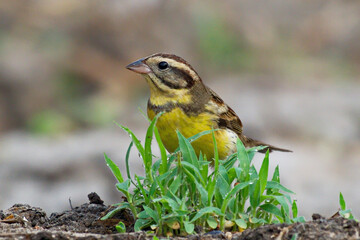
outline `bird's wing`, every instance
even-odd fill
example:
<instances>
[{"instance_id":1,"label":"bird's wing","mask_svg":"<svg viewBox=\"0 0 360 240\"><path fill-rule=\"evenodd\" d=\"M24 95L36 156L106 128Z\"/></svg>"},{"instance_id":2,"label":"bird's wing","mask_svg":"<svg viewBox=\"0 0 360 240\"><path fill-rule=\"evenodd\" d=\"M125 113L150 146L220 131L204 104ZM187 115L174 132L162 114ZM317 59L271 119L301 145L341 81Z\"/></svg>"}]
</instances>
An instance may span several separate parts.
<instances>
[{"instance_id":1,"label":"bird's wing","mask_svg":"<svg viewBox=\"0 0 360 240\"><path fill-rule=\"evenodd\" d=\"M234 110L229 107L214 91L209 88L208 89L209 93L211 94L211 98L206 108L211 111L216 115L219 117L216 119L217 125L218 123L218 128L222 129L225 128L229 129L233 131L238 135L240 136L242 133L242 128L243 126L241 121L234 111Z\"/></svg>"}]
</instances>

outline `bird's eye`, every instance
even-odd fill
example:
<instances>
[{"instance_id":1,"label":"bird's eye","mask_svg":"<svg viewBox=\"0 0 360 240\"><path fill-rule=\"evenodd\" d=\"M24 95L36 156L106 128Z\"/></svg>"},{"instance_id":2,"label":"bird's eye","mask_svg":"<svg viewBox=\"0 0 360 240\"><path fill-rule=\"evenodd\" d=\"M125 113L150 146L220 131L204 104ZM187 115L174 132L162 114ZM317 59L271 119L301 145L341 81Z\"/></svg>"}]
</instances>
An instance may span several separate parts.
<instances>
[{"instance_id":1,"label":"bird's eye","mask_svg":"<svg viewBox=\"0 0 360 240\"><path fill-rule=\"evenodd\" d=\"M168 68L169 64L167 62L163 61L159 63L158 66L160 70L164 70L164 69Z\"/></svg>"}]
</instances>

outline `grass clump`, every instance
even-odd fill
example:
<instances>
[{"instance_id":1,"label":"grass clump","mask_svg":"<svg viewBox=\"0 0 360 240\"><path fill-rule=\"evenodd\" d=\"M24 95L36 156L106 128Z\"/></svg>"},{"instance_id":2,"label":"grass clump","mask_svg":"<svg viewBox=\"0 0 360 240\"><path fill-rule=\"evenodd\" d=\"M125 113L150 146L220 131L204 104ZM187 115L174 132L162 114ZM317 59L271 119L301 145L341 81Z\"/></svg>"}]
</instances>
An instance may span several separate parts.
<instances>
[{"instance_id":1,"label":"grass clump","mask_svg":"<svg viewBox=\"0 0 360 240\"><path fill-rule=\"evenodd\" d=\"M153 231L158 235L185 235L193 233L210 231L214 229L240 231L244 229L257 227L264 224L277 223L289 223L306 220L302 217L297 217L297 204L289 195L294 193L280 184L279 166L276 167L271 180L269 180L269 152L266 153L259 171L252 165L252 160L259 147L246 149L238 138L237 143L237 152L233 154L224 160L219 160L214 134L216 130L202 132L188 139L178 132L179 147L174 153L167 155L155 125L159 115L152 120L147 131L144 146L131 130L123 126L118 125L129 134L132 139L125 158L127 178L125 181L122 173L112 160L105 155L106 162L118 181L116 188L125 195L127 201L116 204L117 208L106 215L103 219L109 218L119 211L125 208L130 209L136 221L134 227L135 231L147 230ZM214 158L212 167L206 157L201 155L198 158L190 142L205 134L212 134L214 142ZM129 154L134 144L143 160L145 171L144 176L131 176L129 165ZM154 134L162 155L158 158L153 156L151 146ZM124 223L120 223L116 226L119 232L126 231Z\"/></svg>"}]
</instances>

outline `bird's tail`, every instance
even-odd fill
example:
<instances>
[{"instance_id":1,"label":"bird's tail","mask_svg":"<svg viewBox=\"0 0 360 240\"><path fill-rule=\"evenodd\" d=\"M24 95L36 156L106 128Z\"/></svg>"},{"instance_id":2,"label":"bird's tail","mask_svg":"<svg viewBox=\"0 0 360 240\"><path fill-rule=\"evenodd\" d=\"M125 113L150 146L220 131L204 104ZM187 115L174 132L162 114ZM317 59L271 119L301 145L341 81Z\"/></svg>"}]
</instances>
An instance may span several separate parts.
<instances>
[{"instance_id":1,"label":"bird's tail","mask_svg":"<svg viewBox=\"0 0 360 240\"><path fill-rule=\"evenodd\" d=\"M259 152L264 153L266 153L267 150L269 150L269 152L275 151L288 152L292 152L292 151L287 149L281 148L276 147L265 143L257 140L252 139L243 135L240 138L240 139L243 143L245 147L251 147L262 146L266 146L268 147L262 150L259 150Z\"/></svg>"}]
</instances>

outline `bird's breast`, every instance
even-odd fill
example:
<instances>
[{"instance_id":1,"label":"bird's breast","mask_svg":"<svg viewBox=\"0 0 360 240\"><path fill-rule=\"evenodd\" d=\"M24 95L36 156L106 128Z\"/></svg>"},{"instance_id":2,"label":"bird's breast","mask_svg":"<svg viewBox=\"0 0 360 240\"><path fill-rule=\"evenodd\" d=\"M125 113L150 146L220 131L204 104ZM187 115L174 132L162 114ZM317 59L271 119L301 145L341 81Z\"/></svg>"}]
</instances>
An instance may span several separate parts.
<instances>
[{"instance_id":1,"label":"bird's breast","mask_svg":"<svg viewBox=\"0 0 360 240\"><path fill-rule=\"evenodd\" d=\"M217 116L208 112L203 112L196 115L188 115L180 107L176 107L162 114L159 118L156 125L159 131L159 133L164 145L169 152L174 152L178 146L178 138L176 133L176 129L187 138L191 137L201 132L217 128ZM234 151L236 147L236 134L230 130L226 129L220 129L214 132L220 159L223 159ZM214 154L214 145L211 133L203 136L192 142L192 146L193 146L197 155L201 152L207 156L207 159L211 159ZM148 115L150 119L154 118L156 114L155 110L148 107Z\"/></svg>"}]
</instances>

